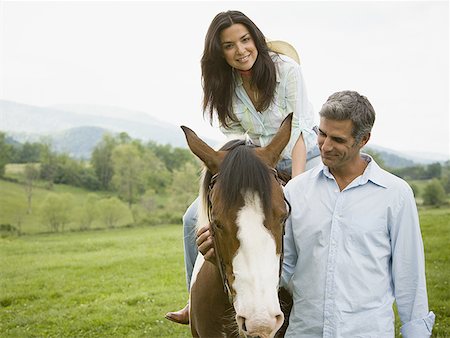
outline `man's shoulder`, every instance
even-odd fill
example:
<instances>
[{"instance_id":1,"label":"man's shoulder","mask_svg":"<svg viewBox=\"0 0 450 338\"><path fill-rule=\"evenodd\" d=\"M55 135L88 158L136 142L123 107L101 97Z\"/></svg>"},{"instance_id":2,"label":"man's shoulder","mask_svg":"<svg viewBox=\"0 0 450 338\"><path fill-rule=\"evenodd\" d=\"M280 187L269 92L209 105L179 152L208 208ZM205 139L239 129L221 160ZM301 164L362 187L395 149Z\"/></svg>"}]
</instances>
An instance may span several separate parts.
<instances>
[{"instance_id":1,"label":"man's shoulder","mask_svg":"<svg viewBox=\"0 0 450 338\"><path fill-rule=\"evenodd\" d=\"M396 191L405 193L409 193L412 190L409 184L403 179L384 169L377 165L374 169L372 178L371 179L374 183L382 185L390 191Z\"/></svg>"}]
</instances>

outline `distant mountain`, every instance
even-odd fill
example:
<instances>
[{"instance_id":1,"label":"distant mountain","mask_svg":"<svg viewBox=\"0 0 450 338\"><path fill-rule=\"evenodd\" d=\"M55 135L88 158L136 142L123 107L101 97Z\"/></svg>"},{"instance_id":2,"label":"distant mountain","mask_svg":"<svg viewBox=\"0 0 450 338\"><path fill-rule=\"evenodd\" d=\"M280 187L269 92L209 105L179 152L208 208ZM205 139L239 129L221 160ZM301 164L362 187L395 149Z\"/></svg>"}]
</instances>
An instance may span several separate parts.
<instances>
[{"instance_id":1,"label":"distant mountain","mask_svg":"<svg viewBox=\"0 0 450 338\"><path fill-rule=\"evenodd\" d=\"M21 145L22 142L20 142L16 139L15 138L10 136L11 135L6 135L6 136L5 140L6 144L12 145L13 147L17 147Z\"/></svg>"},{"instance_id":2,"label":"distant mountain","mask_svg":"<svg viewBox=\"0 0 450 338\"><path fill-rule=\"evenodd\" d=\"M402 152L376 145L369 145L368 148L372 148L375 151L379 153L385 153L390 155L393 159L396 157L400 158L405 159L414 163L425 164L429 164L439 162L445 162L450 160L450 157L443 154L428 152L426 153L422 152L402 151ZM404 166L408 166L406 162Z\"/></svg>"},{"instance_id":3,"label":"distant mountain","mask_svg":"<svg viewBox=\"0 0 450 338\"><path fill-rule=\"evenodd\" d=\"M418 164L422 164L424 163L417 162L398 155L376 146L366 146L363 151L367 149L368 152L372 152L377 153L386 166L390 168L401 168L414 166Z\"/></svg>"},{"instance_id":4,"label":"distant mountain","mask_svg":"<svg viewBox=\"0 0 450 338\"><path fill-rule=\"evenodd\" d=\"M9 101L0 100L0 130L9 133L26 133L51 135L57 132L61 132L72 128L89 126L102 128L111 131L112 133L125 132L129 134L132 138L137 138L144 141L153 140L161 144L169 144L180 147L185 147L186 143L184 135L179 127L171 124L160 121L144 113L111 107L91 106L55 106L60 108L32 106ZM113 116L106 116L109 110ZM76 111L77 107L81 112Z\"/></svg>"},{"instance_id":5,"label":"distant mountain","mask_svg":"<svg viewBox=\"0 0 450 338\"><path fill-rule=\"evenodd\" d=\"M152 140L160 144L170 144L175 147L187 147L184 135L179 127L165 122L160 121L143 112L114 107L94 105L57 105L49 107L39 107L8 101L0 100L0 131L6 132L9 137L21 143L26 141L35 142L40 141L44 138L50 139L56 151L68 153L73 156L80 158L88 158L96 145L105 133L113 134L123 132L128 133L131 137L147 141ZM394 168L448 161L445 155L435 154L429 154L405 153L371 144L367 148L378 153L387 166ZM216 144L216 141L204 139L208 144Z\"/></svg>"},{"instance_id":6,"label":"distant mountain","mask_svg":"<svg viewBox=\"0 0 450 338\"><path fill-rule=\"evenodd\" d=\"M146 121L153 124L159 122L163 125L165 124L152 118L147 114L143 112L126 109L112 106L99 105L85 104L59 104L50 106L49 108L70 112L78 114L92 115L113 118L121 119L125 119L129 121L141 122Z\"/></svg>"},{"instance_id":7,"label":"distant mountain","mask_svg":"<svg viewBox=\"0 0 450 338\"><path fill-rule=\"evenodd\" d=\"M89 159L94 148L101 140L105 133L112 134L113 136L114 133L103 128L97 127L77 127L54 133L49 134L45 133L42 134L38 133L14 132L8 132L8 137L17 143L18 142L22 144L26 142L50 142L54 151L61 153L66 153L73 157L81 159Z\"/></svg>"}]
</instances>

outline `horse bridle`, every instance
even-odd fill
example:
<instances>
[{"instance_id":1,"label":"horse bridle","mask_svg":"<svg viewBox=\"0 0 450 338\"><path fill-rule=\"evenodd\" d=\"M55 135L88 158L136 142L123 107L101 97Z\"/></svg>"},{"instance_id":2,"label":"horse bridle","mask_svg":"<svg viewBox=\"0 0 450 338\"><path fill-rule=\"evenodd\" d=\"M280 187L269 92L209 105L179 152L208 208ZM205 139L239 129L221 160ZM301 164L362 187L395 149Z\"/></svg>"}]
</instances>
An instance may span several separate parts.
<instances>
[{"instance_id":1,"label":"horse bridle","mask_svg":"<svg viewBox=\"0 0 450 338\"><path fill-rule=\"evenodd\" d=\"M216 259L216 264L219 270L225 294L227 294L230 302L232 304L233 297L226 273L225 272L225 265L220 255L216 241L214 241L217 224L213 221L212 217L212 213L211 192L213 187L216 182L219 175L219 172L212 176L208 188L207 200L208 204L208 219L210 226L210 230L212 235L214 251ZM288 212L286 217L282 223L282 237L281 246L282 244L280 259L279 278L281 278L282 269L282 265L284 257L284 242L283 240L285 232L285 223L291 212L291 206L289 202L283 194L284 200L288 208ZM282 187L286 183L279 177L278 172L275 168L270 167L271 172L275 175L275 177Z\"/></svg>"}]
</instances>

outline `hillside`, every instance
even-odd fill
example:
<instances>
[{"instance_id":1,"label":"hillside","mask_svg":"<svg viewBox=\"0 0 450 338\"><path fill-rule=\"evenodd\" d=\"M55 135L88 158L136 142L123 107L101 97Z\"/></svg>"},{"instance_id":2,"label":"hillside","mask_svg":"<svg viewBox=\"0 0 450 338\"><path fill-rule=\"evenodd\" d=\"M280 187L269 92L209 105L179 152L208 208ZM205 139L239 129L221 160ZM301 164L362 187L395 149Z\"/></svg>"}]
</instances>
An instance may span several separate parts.
<instances>
[{"instance_id":1,"label":"hillside","mask_svg":"<svg viewBox=\"0 0 450 338\"><path fill-rule=\"evenodd\" d=\"M50 141L54 150L60 153L66 153L73 157L81 159L89 159L94 148L101 140L104 134L114 134L114 133L106 129L99 127L76 127L51 134L40 134L36 133L14 132L8 133L9 137L12 141L17 143L34 142Z\"/></svg>"},{"instance_id":2,"label":"hillside","mask_svg":"<svg viewBox=\"0 0 450 338\"><path fill-rule=\"evenodd\" d=\"M383 161L385 165L391 168L399 168L410 167L414 166L418 164L425 164L424 161L419 161L417 162L409 158L407 158L401 155L397 154L392 151L386 150L385 148L381 148L376 146L368 145L362 151L366 150L369 152L373 152L378 154Z\"/></svg>"},{"instance_id":3,"label":"hillside","mask_svg":"<svg viewBox=\"0 0 450 338\"><path fill-rule=\"evenodd\" d=\"M140 139L145 142L151 140L161 144L169 144L175 147L186 147L186 142L183 133L179 127L156 119L144 112L130 110L122 108L96 105L57 105L50 107L40 107L0 100L0 118L2 122L0 129L16 142L36 142L43 139L50 140L55 150L59 152L65 152L77 158L89 158L93 149L105 133L113 134L122 132L126 132L133 138ZM438 154L412 154L402 153L378 146L370 144L367 148L378 153L388 167L397 168L448 160L445 156ZM205 139L208 144L216 144L216 141Z\"/></svg>"},{"instance_id":4,"label":"hillside","mask_svg":"<svg viewBox=\"0 0 450 338\"><path fill-rule=\"evenodd\" d=\"M1 130L11 135L21 135L23 141L25 134L31 134L30 138L35 139L43 134L52 138L58 133L65 132L73 128L86 127L86 126L102 128L113 133L126 132L133 138L137 138L145 141L149 140L153 140L161 144L171 144L174 146L185 146L185 138L180 128L171 124L160 121L144 113L121 110L121 114L117 114L117 108L102 107L102 114L98 113L99 108L95 106L87 107L83 108L81 113L57 108L32 106L9 101L0 100L0 104ZM113 117L106 116L108 108L115 112Z\"/></svg>"}]
</instances>

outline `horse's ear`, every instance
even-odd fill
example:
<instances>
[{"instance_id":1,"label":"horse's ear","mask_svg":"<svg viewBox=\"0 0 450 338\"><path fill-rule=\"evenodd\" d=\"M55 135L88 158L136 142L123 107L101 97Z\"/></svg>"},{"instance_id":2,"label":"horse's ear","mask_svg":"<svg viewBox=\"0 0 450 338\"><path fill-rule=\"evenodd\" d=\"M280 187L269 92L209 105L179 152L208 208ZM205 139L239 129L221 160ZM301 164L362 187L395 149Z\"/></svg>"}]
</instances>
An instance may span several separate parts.
<instances>
[{"instance_id":1,"label":"horse's ear","mask_svg":"<svg viewBox=\"0 0 450 338\"><path fill-rule=\"evenodd\" d=\"M262 148L256 149L257 153L264 158L266 163L271 167L275 167L279 159L282 152L287 145L290 139L293 114L294 113L290 113L283 121L278 131L268 145Z\"/></svg>"},{"instance_id":2,"label":"horse's ear","mask_svg":"<svg viewBox=\"0 0 450 338\"><path fill-rule=\"evenodd\" d=\"M219 169L220 164L225 156L224 152L216 151L213 149L197 136L195 132L189 128L185 126L181 126L186 138L188 145L191 150L207 167L213 174L217 173Z\"/></svg>"}]
</instances>

